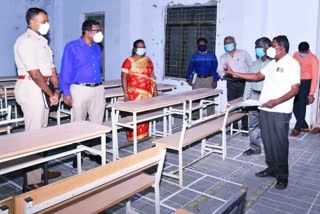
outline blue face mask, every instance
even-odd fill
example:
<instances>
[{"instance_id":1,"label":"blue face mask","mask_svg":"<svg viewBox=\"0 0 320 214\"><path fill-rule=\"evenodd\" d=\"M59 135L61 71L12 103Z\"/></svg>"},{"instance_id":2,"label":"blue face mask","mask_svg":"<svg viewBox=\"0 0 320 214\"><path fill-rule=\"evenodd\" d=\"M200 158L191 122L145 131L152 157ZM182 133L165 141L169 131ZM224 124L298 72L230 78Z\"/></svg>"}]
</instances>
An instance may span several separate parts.
<instances>
[{"instance_id":1,"label":"blue face mask","mask_svg":"<svg viewBox=\"0 0 320 214\"><path fill-rule=\"evenodd\" d=\"M264 48L257 48L255 49L256 53L256 56L259 58L263 57L264 56L265 56Z\"/></svg>"},{"instance_id":2,"label":"blue face mask","mask_svg":"<svg viewBox=\"0 0 320 214\"><path fill-rule=\"evenodd\" d=\"M299 52L299 56L303 58L303 57L307 56L307 53L303 53Z\"/></svg>"},{"instance_id":3,"label":"blue face mask","mask_svg":"<svg viewBox=\"0 0 320 214\"><path fill-rule=\"evenodd\" d=\"M232 43L224 45L224 48L226 52L230 52L234 50L234 43Z\"/></svg>"},{"instance_id":4,"label":"blue face mask","mask_svg":"<svg viewBox=\"0 0 320 214\"><path fill-rule=\"evenodd\" d=\"M198 49L200 52L205 52L207 50L207 46L205 45L200 45L199 44Z\"/></svg>"}]
</instances>

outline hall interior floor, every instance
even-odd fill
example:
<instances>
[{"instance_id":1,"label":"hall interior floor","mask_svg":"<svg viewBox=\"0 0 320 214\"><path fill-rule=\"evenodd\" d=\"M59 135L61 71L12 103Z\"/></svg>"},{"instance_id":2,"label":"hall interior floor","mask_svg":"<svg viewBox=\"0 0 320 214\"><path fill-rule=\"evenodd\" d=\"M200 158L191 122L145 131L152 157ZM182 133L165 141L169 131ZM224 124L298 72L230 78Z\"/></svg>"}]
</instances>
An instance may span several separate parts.
<instances>
[{"instance_id":1,"label":"hall interior floor","mask_svg":"<svg viewBox=\"0 0 320 214\"><path fill-rule=\"evenodd\" d=\"M313 214L320 213L320 134L313 135L308 133L303 133L296 137L290 137L289 162L290 167L289 184L287 189L279 190L274 188L275 178L257 178L254 173L265 169L264 153L247 157L241 154L249 147L249 138L238 134L227 142L227 158L223 161L220 155L212 154L184 169L184 187L180 190L177 180L162 176L160 188L162 214L172 213L179 208L183 208L195 213L204 214L214 213L236 193L240 191L242 184L247 184L249 188L246 205L246 213L250 214L257 213L261 214L282 213ZM22 171L0 176L0 200L10 196L20 194L22 187ZM132 206L140 213L150 214L154 212L154 197L153 190L151 189L134 196L132 200ZM72 166L73 158L70 156L49 162L50 171L62 171L62 176L56 179L50 180L51 183L76 174L76 170ZM200 142L184 150L184 163L190 162L200 156ZM177 154L169 150L165 162L165 172L173 168L177 168L178 160ZM119 204L104 212L119 214L125 213L125 204ZM84 159L83 167L84 171L99 165L95 162L91 161L87 155ZM138 152L151 147L152 138L138 144ZM133 146L128 146L120 150L120 156L124 157L133 153ZM125 133L119 132L119 144L127 144ZM222 135L216 135L207 140L212 143L220 142ZM111 149L111 134L107 134L107 147ZM111 161L112 155L107 152L107 161ZM50 122L51 126L55 124L54 120Z\"/></svg>"}]
</instances>

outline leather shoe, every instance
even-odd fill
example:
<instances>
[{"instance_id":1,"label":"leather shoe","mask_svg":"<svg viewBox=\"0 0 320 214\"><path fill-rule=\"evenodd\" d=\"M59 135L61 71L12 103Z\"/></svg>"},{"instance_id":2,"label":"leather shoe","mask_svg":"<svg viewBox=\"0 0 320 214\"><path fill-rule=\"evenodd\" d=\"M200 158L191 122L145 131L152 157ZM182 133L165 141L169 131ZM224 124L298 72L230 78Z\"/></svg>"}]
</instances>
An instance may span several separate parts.
<instances>
[{"instance_id":1,"label":"leather shoe","mask_svg":"<svg viewBox=\"0 0 320 214\"><path fill-rule=\"evenodd\" d=\"M54 172L48 171L48 179L53 179L58 177L61 176L61 172L55 171ZM42 178L43 180L43 176L42 174Z\"/></svg>"},{"instance_id":2,"label":"leather shoe","mask_svg":"<svg viewBox=\"0 0 320 214\"><path fill-rule=\"evenodd\" d=\"M250 149L247 150L243 152L244 157L245 156L249 156L257 154L260 154L262 152L256 152L250 148Z\"/></svg>"},{"instance_id":3,"label":"leather shoe","mask_svg":"<svg viewBox=\"0 0 320 214\"><path fill-rule=\"evenodd\" d=\"M275 184L275 188L280 189L286 189L288 184L287 182L277 181L276 186Z\"/></svg>"},{"instance_id":4,"label":"leather shoe","mask_svg":"<svg viewBox=\"0 0 320 214\"><path fill-rule=\"evenodd\" d=\"M273 172L270 172L268 169L268 168L264 170L256 173L254 174L258 177L275 177Z\"/></svg>"},{"instance_id":5,"label":"leather shoe","mask_svg":"<svg viewBox=\"0 0 320 214\"><path fill-rule=\"evenodd\" d=\"M310 132L312 134L316 134L320 132L320 128L318 127L313 128Z\"/></svg>"},{"instance_id":6,"label":"leather shoe","mask_svg":"<svg viewBox=\"0 0 320 214\"><path fill-rule=\"evenodd\" d=\"M26 191L31 191L39 188L45 186L45 184L43 183L36 183L34 184L30 184L25 186L25 191L28 192Z\"/></svg>"},{"instance_id":7,"label":"leather shoe","mask_svg":"<svg viewBox=\"0 0 320 214\"><path fill-rule=\"evenodd\" d=\"M301 128L300 131L305 132L309 132L310 131L309 128Z\"/></svg>"},{"instance_id":8,"label":"leather shoe","mask_svg":"<svg viewBox=\"0 0 320 214\"><path fill-rule=\"evenodd\" d=\"M293 129L291 132L291 136L298 136L301 132L301 131Z\"/></svg>"}]
</instances>

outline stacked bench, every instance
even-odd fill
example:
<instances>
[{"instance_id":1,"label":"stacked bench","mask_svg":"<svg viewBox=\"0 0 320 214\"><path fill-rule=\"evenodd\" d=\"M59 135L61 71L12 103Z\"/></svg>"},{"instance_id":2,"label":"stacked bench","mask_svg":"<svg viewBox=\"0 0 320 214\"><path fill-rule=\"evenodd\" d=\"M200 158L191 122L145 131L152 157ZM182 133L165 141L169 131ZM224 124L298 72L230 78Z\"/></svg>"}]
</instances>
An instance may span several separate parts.
<instances>
[{"instance_id":1,"label":"stacked bench","mask_svg":"<svg viewBox=\"0 0 320 214\"><path fill-rule=\"evenodd\" d=\"M226 134L226 127L231 124L232 124L247 115L247 113L239 110L240 105L238 104L242 102L243 98L240 98L232 101L226 105L225 113L217 116L215 115L204 118L193 122L193 121L190 122L184 121L184 123L181 131L165 137L156 140L152 142L153 144L173 150L178 151L178 155L179 163L178 170L173 171L164 173L164 175L174 178L179 179L179 185L182 189L183 185L183 168L188 166L214 152L222 154L222 158L225 159L226 155L226 143L227 139ZM184 166L183 165L183 149L188 146L199 141L201 140L201 154L200 158ZM206 138L210 136L220 132L222 132L222 141L220 145L210 145L206 143ZM232 127L230 133L233 133L233 127ZM175 174L179 171L178 175Z\"/></svg>"},{"instance_id":2,"label":"stacked bench","mask_svg":"<svg viewBox=\"0 0 320 214\"><path fill-rule=\"evenodd\" d=\"M14 213L18 214L27 213L80 213L99 213L125 200L127 213L134 212L130 205L130 197L152 186L155 191L155 213L160 214L160 193L159 186L165 155L166 149L159 147L154 147L138 153L113 162L109 164L95 168L85 172L43 187L0 202L0 213ZM152 175L143 173L144 170L151 168L157 166L156 174Z\"/></svg>"}]
</instances>

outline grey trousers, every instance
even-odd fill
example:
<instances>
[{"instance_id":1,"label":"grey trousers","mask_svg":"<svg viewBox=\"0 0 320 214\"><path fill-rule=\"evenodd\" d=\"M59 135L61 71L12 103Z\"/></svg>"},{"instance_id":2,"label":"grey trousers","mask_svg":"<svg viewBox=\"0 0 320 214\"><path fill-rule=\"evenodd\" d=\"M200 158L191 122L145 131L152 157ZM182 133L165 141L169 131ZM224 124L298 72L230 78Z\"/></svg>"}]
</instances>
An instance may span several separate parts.
<instances>
[{"instance_id":1,"label":"grey trousers","mask_svg":"<svg viewBox=\"0 0 320 214\"><path fill-rule=\"evenodd\" d=\"M249 108L248 115L248 126L250 142L250 149L257 153L261 152L261 146L262 142L261 137L260 118L260 110L256 107L251 107L253 108ZM251 90L250 94L248 99L259 100L260 94Z\"/></svg>"},{"instance_id":2,"label":"grey trousers","mask_svg":"<svg viewBox=\"0 0 320 214\"><path fill-rule=\"evenodd\" d=\"M192 85L192 89L205 88L212 88L213 75L209 77L205 78L197 78L194 84ZM211 115L215 113L214 105L211 105L207 107L207 115ZM194 117L192 118L199 118L199 110L194 112L193 112L192 116ZM213 96L212 98L208 98L207 100L214 100Z\"/></svg>"},{"instance_id":3,"label":"grey trousers","mask_svg":"<svg viewBox=\"0 0 320 214\"><path fill-rule=\"evenodd\" d=\"M289 126L289 122L291 117L291 113L284 113L270 112L262 110L260 111L261 133L265 153L266 161L269 172L273 172L277 180L283 182L288 182L289 170L288 164L289 142L288 136Z\"/></svg>"}]
</instances>

